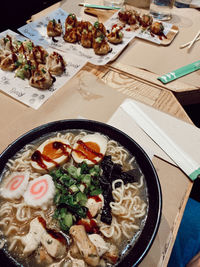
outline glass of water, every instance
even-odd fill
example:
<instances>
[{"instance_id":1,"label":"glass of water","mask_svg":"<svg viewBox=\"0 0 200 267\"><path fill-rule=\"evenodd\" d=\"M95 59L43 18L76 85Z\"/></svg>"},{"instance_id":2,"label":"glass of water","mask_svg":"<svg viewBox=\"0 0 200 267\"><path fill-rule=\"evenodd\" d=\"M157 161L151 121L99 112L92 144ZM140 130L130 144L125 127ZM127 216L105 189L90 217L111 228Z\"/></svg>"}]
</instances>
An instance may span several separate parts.
<instances>
[{"instance_id":1,"label":"glass of water","mask_svg":"<svg viewBox=\"0 0 200 267\"><path fill-rule=\"evenodd\" d=\"M122 7L124 4L124 0L104 0L104 5L107 6Z\"/></svg>"},{"instance_id":2,"label":"glass of water","mask_svg":"<svg viewBox=\"0 0 200 267\"><path fill-rule=\"evenodd\" d=\"M150 3L150 13L155 19L162 20L170 20L172 16L171 12L174 2L174 0L151 0Z\"/></svg>"},{"instance_id":3,"label":"glass of water","mask_svg":"<svg viewBox=\"0 0 200 267\"><path fill-rule=\"evenodd\" d=\"M192 0L175 0L175 1L174 5L179 8L189 8L190 6L190 4Z\"/></svg>"}]
</instances>

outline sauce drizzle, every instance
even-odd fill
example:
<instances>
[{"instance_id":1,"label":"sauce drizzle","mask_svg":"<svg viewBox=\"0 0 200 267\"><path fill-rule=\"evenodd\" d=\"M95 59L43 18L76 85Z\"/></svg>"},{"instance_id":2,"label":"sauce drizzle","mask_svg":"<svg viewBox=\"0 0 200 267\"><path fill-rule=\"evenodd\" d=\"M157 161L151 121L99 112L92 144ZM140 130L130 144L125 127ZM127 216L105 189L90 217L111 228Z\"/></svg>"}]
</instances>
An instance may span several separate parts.
<instances>
[{"instance_id":1,"label":"sauce drizzle","mask_svg":"<svg viewBox=\"0 0 200 267\"><path fill-rule=\"evenodd\" d=\"M102 159L104 155L103 154L96 151L87 145L87 143L85 143L81 140L78 140L77 143L79 144L78 149L73 149L68 145L58 141L52 142L52 148L56 150L59 150L59 148L62 152L59 153L59 157L60 156L64 155L69 156L69 151L68 153L67 148L77 153L79 156L89 160L96 164L98 161L93 158L97 157ZM38 150L37 150L32 154L31 159L31 160L36 162L41 168L47 170L47 167L44 161L53 163L56 166L54 167L59 167L59 164L51 157L49 157L47 152L45 153L42 153ZM45 146L43 151L44 152L45 148Z\"/></svg>"}]
</instances>

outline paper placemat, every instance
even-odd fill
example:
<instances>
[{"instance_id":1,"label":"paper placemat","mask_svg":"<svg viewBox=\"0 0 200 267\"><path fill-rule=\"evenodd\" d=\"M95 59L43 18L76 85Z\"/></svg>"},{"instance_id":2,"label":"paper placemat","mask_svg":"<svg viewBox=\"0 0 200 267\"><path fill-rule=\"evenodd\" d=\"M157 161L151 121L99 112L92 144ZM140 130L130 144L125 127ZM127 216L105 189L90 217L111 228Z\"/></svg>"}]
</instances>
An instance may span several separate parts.
<instances>
[{"instance_id":1,"label":"paper placemat","mask_svg":"<svg viewBox=\"0 0 200 267\"><path fill-rule=\"evenodd\" d=\"M33 87L29 85L28 79L23 80L15 76L15 72L13 70L12 72L8 71L4 71L0 69L0 90L15 99L35 109L37 109L43 104L58 90L78 72L86 63L85 59L79 58L73 54L56 51L61 54L67 64L66 67L66 71L60 76L56 76L56 80L50 88L45 90L41 90ZM4 38L7 34L14 37L20 41L24 41L26 38L21 35L9 30L0 33L0 38ZM49 47L44 47L49 54L56 50Z\"/></svg>"}]
</instances>

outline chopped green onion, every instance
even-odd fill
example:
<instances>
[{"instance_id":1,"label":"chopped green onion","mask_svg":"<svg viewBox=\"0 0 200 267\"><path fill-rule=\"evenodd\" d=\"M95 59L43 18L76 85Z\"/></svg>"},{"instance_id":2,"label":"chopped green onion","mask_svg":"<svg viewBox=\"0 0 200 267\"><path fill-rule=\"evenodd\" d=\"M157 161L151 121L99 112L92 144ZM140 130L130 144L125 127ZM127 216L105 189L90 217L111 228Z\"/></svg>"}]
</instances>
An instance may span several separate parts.
<instances>
[{"instance_id":1,"label":"chopped green onion","mask_svg":"<svg viewBox=\"0 0 200 267\"><path fill-rule=\"evenodd\" d=\"M31 41L30 41L26 43L26 45L29 51L32 51L33 47L33 45Z\"/></svg>"},{"instance_id":2,"label":"chopped green onion","mask_svg":"<svg viewBox=\"0 0 200 267\"><path fill-rule=\"evenodd\" d=\"M102 42L102 38L100 37L98 37L94 40L98 43L101 43Z\"/></svg>"},{"instance_id":3,"label":"chopped green onion","mask_svg":"<svg viewBox=\"0 0 200 267\"><path fill-rule=\"evenodd\" d=\"M100 168L99 165L94 165L94 167L93 168L89 170L90 175L93 176L99 176L100 172Z\"/></svg>"},{"instance_id":4,"label":"chopped green onion","mask_svg":"<svg viewBox=\"0 0 200 267\"><path fill-rule=\"evenodd\" d=\"M73 192L74 193L79 191L79 189L74 183L73 185L69 187L69 190Z\"/></svg>"},{"instance_id":5,"label":"chopped green onion","mask_svg":"<svg viewBox=\"0 0 200 267\"><path fill-rule=\"evenodd\" d=\"M84 193L80 192L79 191L76 195L76 199L77 203L78 203L83 206L85 205L87 201L87 197Z\"/></svg>"},{"instance_id":6,"label":"chopped green onion","mask_svg":"<svg viewBox=\"0 0 200 267\"><path fill-rule=\"evenodd\" d=\"M20 68L20 69L17 70L15 74L15 76L21 78L23 81L25 79L25 75L24 70Z\"/></svg>"},{"instance_id":7,"label":"chopped green onion","mask_svg":"<svg viewBox=\"0 0 200 267\"><path fill-rule=\"evenodd\" d=\"M69 25L67 26L67 30L69 30L73 28L71 27L73 26Z\"/></svg>"},{"instance_id":8,"label":"chopped green onion","mask_svg":"<svg viewBox=\"0 0 200 267\"><path fill-rule=\"evenodd\" d=\"M91 182L91 178L90 174L88 174L84 175L84 177L82 179L82 183L87 184L85 185L90 186Z\"/></svg>"},{"instance_id":9,"label":"chopped green onion","mask_svg":"<svg viewBox=\"0 0 200 267\"><path fill-rule=\"evenodd\" d=\"M67 169L68 173L74 178L77 178L78 177L77 168L74 166L69 166Z\"/></svg>"},{"instance_id":10,"label":"chopped green onion","mask_svg":"<svg viewBox=\"0 0 200 267\"><path fill-rule=\"evenodd\" d=\"M94 24L94 26L97 30L99 27L99 22L97 20Z\"/></svg>"},{"instance_id":11,"label":"chopped green onion","mask_svg":"<svg viewBox=\"0 0 200 267\"><path fill-rule=\"evenodd\" d=\"M19 67L22 63L18 60L14 63L16 67Z\"/></svg>"},{"instance_id":12,"label":"chopped green onion","mask_svg":"<svg viewBox=\"0 0 200 267\"><path fill-rule=\"evenodd\" d=\"M9 39L5 37L4 39L4 43L6 43L10 40Z\"/></svg>"},{"instance_id":13,"label":"chopped green onion","mask_svg":"<svg viewBox=\"0 0 200 267\"><path fill-rule=\"evenodd\" d=\"M92 196L95 196L101 194L102 192L102 190L100 189L96 189L90 192L91 197Z\"/></svg>"},{"instance_id":14,"label":"chopped green onion","mask_svg":"<svg viewBox=\"0 0 200 267\"><path fill-rule=\"evenodd\" d=\"M83 33L87 34L89 32L85 29L83 29Z\"/></svg>"},{"instance_id":15,"label":"chopped green onion","mask_svg":"<svg viewBox=\"0 0 200 267\"><path fill-rule=\"evenodd\" d=\"M53 19L52 21L54 28L56 24L56 23L55 19Z\"/></svg>"}]
</instances>

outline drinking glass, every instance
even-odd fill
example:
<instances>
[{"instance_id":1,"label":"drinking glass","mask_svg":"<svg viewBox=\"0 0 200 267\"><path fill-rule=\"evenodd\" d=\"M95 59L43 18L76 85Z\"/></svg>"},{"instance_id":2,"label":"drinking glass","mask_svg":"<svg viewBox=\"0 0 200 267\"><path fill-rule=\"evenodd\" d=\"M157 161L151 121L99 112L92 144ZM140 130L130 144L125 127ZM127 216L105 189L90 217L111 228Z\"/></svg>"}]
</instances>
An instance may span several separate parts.
<instances>
[{"instance_id":1,"label":"drinking glass","mask_svg":"<svg viewBox=\"0 0 200 267\"><path fill-rule=\"evenodd\" d=\"M174 0L151 0L150 3L150 13L155 19L162 20L170 20L172 16L171 13L174 2Z\"/></svg>"},{"instance_id":2,"label":"drinking glass","mask_svg":"<svg viewBox=\"0 0 200 267\"><path fill-rule=\"evenodd\" d=\"M175 1L174 5L179 8L189 8L190 6L190 4L192 0L175 0Z\"/></svg>"},{"instance_id":3,"label":"drinking glass","mask_svg":"<svg viewBox=\"0 0 200 267\"><path fill-rule=\"evenodd\" d=\"M107 6L122 7L124 3L124 0L104 0L104 5Z\"/></svg>"}]
</instances>

